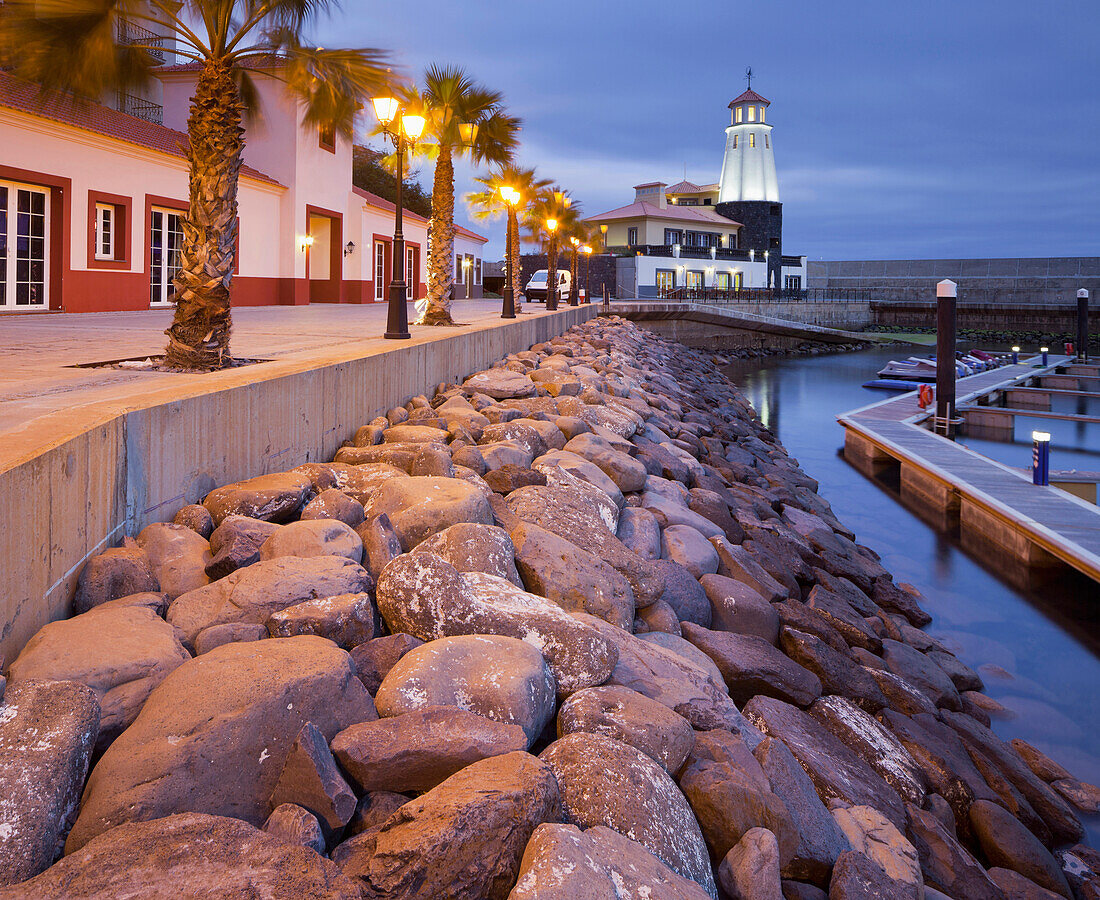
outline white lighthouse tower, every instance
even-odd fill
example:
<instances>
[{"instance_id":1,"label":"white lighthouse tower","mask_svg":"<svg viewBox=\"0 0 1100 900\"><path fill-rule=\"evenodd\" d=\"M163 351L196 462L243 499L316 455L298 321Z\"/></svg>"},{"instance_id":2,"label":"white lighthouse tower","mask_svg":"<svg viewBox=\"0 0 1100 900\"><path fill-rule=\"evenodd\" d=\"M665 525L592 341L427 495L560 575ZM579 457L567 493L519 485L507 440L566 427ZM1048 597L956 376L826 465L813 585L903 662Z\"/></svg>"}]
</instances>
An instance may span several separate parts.
<instances>
[{"instance_id":1,"label":"white lighthouse tower","mask_svg":"<svg viewBox=\"0 0 1100 900\"><path fill-rule=\"evenodd\" d=\"M779 202L778 182L771 141L772 126L767 123L765 114L771 103L750 88L730 103L731 124L726 130L725 154L721 174L718 203L753 201Z\"/></svg>"}]
</instances>

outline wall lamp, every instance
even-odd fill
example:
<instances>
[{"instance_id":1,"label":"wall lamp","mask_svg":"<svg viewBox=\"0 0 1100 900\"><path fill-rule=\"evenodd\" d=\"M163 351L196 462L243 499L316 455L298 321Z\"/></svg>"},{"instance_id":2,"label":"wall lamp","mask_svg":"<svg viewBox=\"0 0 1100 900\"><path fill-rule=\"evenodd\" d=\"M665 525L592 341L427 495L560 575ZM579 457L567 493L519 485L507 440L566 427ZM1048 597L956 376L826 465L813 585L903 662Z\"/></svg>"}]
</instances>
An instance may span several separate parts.
<instances>
[{"instance_id":1,"label":"wall lamp","mask_svg":"<svg viewBox=\"0 0 1100 900\"><path fill-rule=\"evenodd\" d=\"M354 253L356 246L354 242L349 240L345 246L343 254L346 257Z\"/></svg>"},{"instance_id":2,"label":"wall lamp","mask_svg":"<svg viewBox=\"0 0 1100 900\"><path fill-rule=\"evenodd\" d=\"M300 248L303 253L307 251L314 245L314 239L312 235L305 235L300 238Z\"/></svg>"}]
</instances>

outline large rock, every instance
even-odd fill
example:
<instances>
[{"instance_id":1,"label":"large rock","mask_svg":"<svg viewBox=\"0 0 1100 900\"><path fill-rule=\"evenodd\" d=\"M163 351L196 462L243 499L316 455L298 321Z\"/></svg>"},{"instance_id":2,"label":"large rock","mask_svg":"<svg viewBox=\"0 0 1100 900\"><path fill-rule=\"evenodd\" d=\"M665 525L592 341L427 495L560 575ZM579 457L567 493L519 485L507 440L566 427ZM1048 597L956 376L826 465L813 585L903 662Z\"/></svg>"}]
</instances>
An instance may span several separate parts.
<instances>
[{"instance_id":1,"label":"large rock","mask_svg":"<svg viewBox=\"0 0 1100 900\"><path fill-rule=\"evenodd\" d=\"M309 849L263 832L240 819L184 812L152 821L127 823L111 829L36 878L0 895L11 900L72 900L76 898L139 898L152 900L247 898L256 900L281 900L285 898L309 898L313 900L360 900L359 886L333 863Z\"/></svg>"},{"instance_id":2,"label":"large rock","mask_svg":"<svg viewBox=\"0 0 1100 900\"><path fill-rule=\"evenodd\" d=\"M266 628L272 637L286 637L309 634L329 639L346 651L373 639L375 632L375 612L369 593L356 593L310 600L273 613L266 621Z\"/></svg>"},{"instance_id":3,"label":"large rock","mask_svg":"<svg viewBox=\"0 0 1100 900\"><path fill-rule=\"evenodd\" d=\"M601 490L618 507L622 508L625 501L622 492L613 480L601 469L593 463L574 453L562 450L552 450L536 458L532 463L533 469L550 477L554 477L553 469L559 469Z\"/></svg>"},{"instance_id":4,"label":"large rock","mask_svg":"<svg viewBox=\"0 0 1100 900\"><path fill-rule=\"evenodd\" d=\"M198 633L209 626L237 622L263 624L274 613L311 599L368 592L373 586L371 577L362 567L341 556L322 556L313 558L291 557L262 561L236 571L224 578L177 598L168 609L167 621L178 627L193 641Z\"/></svg>"},{"instance_id":5,"label":"large rock","mask_svg":"<svg viewBox=\"0 0 1100 900\"><path fill-rule=\"evenodd\" d=\"M543 822L559 820L561 813L559 788L549 766L524 752L514 752L473 763L425 794L401 807L379 828L363 832L335 849L333 858L347 874L359 880L365 900L416 900L420 898L447 898L451 900L505 900L518 875L521 857L533 830Z\"/></svg>"},{"instance_id":6,"label":"large rock","mask_svg":"<svg viewBox=\"0 0 1100 900\"><path fill-rule=\"evenodd\" d=\"M712 626L712 610L706 594L699 581L684 567L670 560L656 560L655 564L665 579L665 590L658 601L668 605L673 610L679 622L689 622L708 628Z\"/></svg>"},{"instance_id":7,"label":"large rock","mask_svg":"<svg viewBox=\"0 0 1100 900\"><path fill-rule=\"evenodd\" d=\"M328 519L338 520L351 527L355 528L363 522L365 516L363 504L336 488L330 488L321 492L312 500L308 502L301 512L301 520Z\"/></svg>"},{"instance_id":8,"label":"large rock","mask_svg":"<svg viewBox=\"0 0 1100 900\"><path fill-rule=\"evenodd\" d=\"M725 856L718 869L718 882L729 896L749 900L783 900L778 845L775 836L765 828L758 827L749 830Z\"/></svg>"},{"instance_id":9,"label":"large rock","mask_svg":"<svg viewBox=\"0 0 1100 900\"><path fill-rule=\"evenodd\" d=\"M363 557L363 541L353 528L341 521L329 518L320 518L300 521L289 524L272 534L262 546L260 554L261 561L286 557L296 557L341 556L359 564Z\"/></svg>"},{"instance_id":10,"label":"large rock","mask_svg":"<svg viewBox=\"0 0 1100 900\"><path fill-rule=\"evenodd\" d=\"M958 692L950 678L934 661L924 654L906 644L887 639L882 642L882 655L889 671L905 679L926 694L936 705L952 710L960 710L961 704Z\"/></svg>"},{"instance_id":11,"label":"large rock","mask_svg":"<svg viewBox=\"0 0 1100 900\"><path fill-rule=\"evenodd\" d=\"M134 723L111 745L92 771L84 792L80 813L65 845L68 853L79 849L95 836L123 822L147 820L186 811L226 815L260 825L268 817L268 802L290 748L305 723L312 722L328 740L349 725L376 717L369 694L356 677L348 655L326 640L309 635L254 643L224 645L177 668L151 694Z\"/></svg>"},{"instance_id":12,"label":"large rock","mask_svg":"<svg viewBox=\"0 0 1100 900\"><path fill-rule=\"evenodd\" d=\"M993 866L988 871L989 878L1000 888L1006 900L1058 900L1062 895L1048 890L1013 870ZM1085 900L1093 900L1086 895Z\"/></svg>"},{"instance_id":13,"label":"large rock","mask_svg":"<svg viewBox=\"0 0 1100 900\"><path fill-rule=\"evenodd\" d=\"M322 827L317 817L306 809L293 803L283 803L275 807L263 826L262 830L288 843L301 845L323 856L328 851Z\"/></svg>"},{"instance_id":14,"label":"large rock","mask_svg":"<svg viewBox=\"0 0 1100 900\"><path fill-rule=\"evenodd\" d=\"M846 850L840 855L834 868L829 888L829 900L922 900L923 893L918 886L892 878L875 862L862 853L855 850Z\"/></svg>"},{"instance_id":15,"label":"large rock","mask_svg":"<svg viewBox=\"0 0 1100 900\"><path fill-rule=\"evenodd\" d=\"M545 597L568 612L587 612L621 628L630 629L634 619L634 595L629 582L610 565L595 555L536 525L522 522L513 529L510 540L515 549L515 565L519 570L523 585L532 593Z\"/></svg>"},{"instance_id":16,"label":"large rock","mask_svg":"<svg viewBox=\"0 0 1100 900\"><path fill-rule=\"evenodd\" d=\"M369 511L370 516L386 513L406 552L411 550L424 539L459 523L494 524L494 519L485 494L475 486L459 479L424 476L389 479L378 489Z\"/></svg>"},{"instance_id":17,"label":"large rock","mask_svg":"<svg viewBox=\"0 0 1100 900\"><path fill-rule=\"evenodd\" d=\"M923 882L918 853L899 828L871 806L853 806L833 809L833 816L854 850L872 861L896 883L903 886L903 894L920 896Z\"/></svg>"},{"instance_id":18,"label":"large rock","mask_svg":"<svg viewBox=\"0 0 1100 900\"><path fill-rule=\"evenodd\" d=\"M919 858L924 882L952 897L964 897L979 900L1003 900L1003 894L979 863L937 819L932 813L908 803L909 833Z\"/></svg>"},{"instance_id":19,"label":"large rock","mask_svg":"<svg viewBox=\"0 0 1100 900\"><path fill-rule=\"evenodd\" d=\"M216 525L220 525L227 516L235 514L263 520L282 523L290 520L303 504L312 487L311 479L302 472L287 472L265 475L216 488L205 497L203 504L211 514Z\"/></svg>"},{"instance_id":20,"label":"large rock","mask_svg":"<svg viewBox=\"0 0 1100 900\"><path fill-rule=\"evenodd\" d=\"M577 614L578 619L590 625L615 644L618 651L618 661L607 683L622 685L657 701L685 718L698 730L725 728L744 734L749 741L752 731L723 686L712 681L709 670L690 661L686 656L637 637L591 616Z\"/></svg>"},{"instance_id":21,"label":"large rock","mask_svg":"<svg viewBox=\"0 0 1100 900\"><path fill-rule=\"evenodd\" d=\"M617 653L611 643L548 600L520 590L506 580L477 572L462 574L435 554L416 552L397 558L382 572L377 589L377 605L391 632L406 632L427 641L446 636L485 634L511 636L528 642L544 656L555 677L558 690L565 694L606 681L616 663Z\"/></svg>"},{"instance_id":22,"label":"large rock","mask_svg":"<svg viewBox=\"0 0 1100 900\"><path fill-rule=\"evenodd\" d=\"M310 463L297 467L294 471L304 474L311 479L313 490L318 494L330 489L337 489L365 507L370 504L381 485L391 478L405 476L405 471L389 463L362 460L357 464L349 464L350 462ZM341 448L337 456L346 451L354 452L356 448ZM385 452L386 448L367 448Z\"/></svg>"},{"instance_id":23,"label":"large rock","mask_svg":"<svg viewBox=\"0 0 1100 900\"><path fill-rule=\"evenodd\" d=\"M773 645L777 643L780 627L779 615L770 603L753 588L741 581L715 574L709 574L702 577L699 582L705 593L711 612L711 629L761 637Z\"/></svg>"},{"instance_id":24,"label":"large rock","mask_svg":"<svg viewBox=\"0 0 1100 900\"><path fill-rule=\"evenodd\" d=\"M651 757L673 775L679 770L695 742L695 732L686 720L663 705L632 690L615 684L585 689L574 694L560 707L557 721L558 737L577 732L599 734L627 743Z\"/></svg>"},{"instance_id":25,"label":"large rock","mask_svg":"<svg viewBox=\"0 0 1100 900\"><path fill-rule=\"evenodd\" d=\"M670 560L683 566L696 578L717 573L719 565L718 553L702 533L689 525L668 525L662 533L662 558Z\"/></svg>"},{"instance_id":26,"label":"large rock","mask_svg":"<svg viewBox=\"0 0 1100 900\"><path fill-rule=\"evenodd\" d=\"M785 626L780 633L780 645L785 654L818 677L825 693L838 694L850 699L863 709L874 712L888 705L887 701L870 671L853 661L846 653L835 650L817 637Z\"/></svg>"},{"instance_id":27,"label":"large rock","mask_svg":"<svg viewBox=\"0 0 1100 900\"><path fill-rule=\"evenodd\" d=\"M635 840L678 873L697 882L714 897L716 892L705 842L686 798L663 768L639 750L607 737L579 732L561 738L546 749L539 757L548 763L561 789L563 819L566 823L586 827L604 825Z\"/></svg>"},{"instance_id":28,"label":"large rock","mask_svg":"<svg viewBox=\"0 0 1100 900\"><path fill-rule=\"evenodd\" d=\"M576 486L548 485L521 488L508 496L507 505L520 520L539 526L598 556L627 578L634 592L637 605L645 606L659 598L664 589L664 580L651 561L644 560L626 548L615 535L617 511L594 505L591 497Z\"/></svg>"},{"instance_id":29,"label":"large rock","mask_svg":"<svg viewBox=\"0 0 1100 900\"><path fill-rule=\"evenodd\" d=\"M472 635L440 638L409 651L387 672L376 694L377 709L384 718L439 705L457 707L498 722L519 725L527 736L528 745L538 737L553 716L555 707L555 679L540 653L528 643L509 637L490 635Z\"/></svg>"},{"instance_id":30,"label":"large rock","mask_svg":"<svg viewBox=\"0 0 1100 900\"><path fill-rule=\"evenodd\" d=\"M970 820L983 854L992 866L1011 869L1043 887L1070 900L1074 898L1064 874L1056 859L1027 828L1001 806L979 799L970 807Z\"/></svg>"},{"instance_id":31,"label":"large rock","mask_svg":"<svg viewBox=\"0 0 1100 900\"><path fill-rule=\"evenodd\" d=\"M770 602L778 602L788 598L790 592L763 569L751 554L741 546L731 544L723 537L712 537L711 541L719 557L718 574L743 582Z\"/></svg>"},{"instance_id":32,"label":"large rock","mask_svg":"<svg viewBox=\"0 0 1100 900\"><path fill-rule=\"evenodd\" d=\"M334 754L360 791L420 792L430 790L460 770L479 760L528 748L527 736L519 725L497 722L471 712L451 706L430 706L395 716L354 725L336 735L331 745Z\"/></svg>"},{"instance_id":33,"label":"large rock","mask_svg":"<svg viewBox=\"0 0 1100 900\"><path fill-rule=\"evenodd\" d=\"M721 672L710 657L694 645L680 636L662 632L645 632L634 635L638 639L647 643L651 643L670 651L703 670L717 687L725 684Z\"/></svg>"},{"instance_id":34,"label":"large rock","mask_svg":"<svg viewBox=\"0 0 1100 900\"><path fill-rule=\"evenodd\" d=\"M536 394L536 384L526 375L502 368L494 368L474 374L463 383L463 387L469 395L481 393L498 400L530 397Z\"/></svg>"},{"instance_id":35,"label":"large rock","mask_svg":"<svg viewBox=\"0 0 1100 900\"><path fill-rule=\"evenodd\" d=\"M48 868L60 854L67 834L77 814L77 806L96 740L99 723L99 707L92 689L71 681L30 681L8 688L0 705L0 886L22 882ZM43 897L30 891L25 897Z\"/></svg>"},{"instance_id":36,"label":"large rock","mask_svg":"<svg viewBox=\"0 0 1100 900\"><path fill-rule=\"evenodd\" d=\"M309 812L331 834L346 825L356 810L357 804L356 797L340 772L324 735L311 723L307 723L301 730L286 757L283 767L269 801L270 806L277 810L282 806L293 806ZM318 852L324 853L324 840Z\"/></svg>"},{"instance_id":37,"label":"large rock","mask_svg":"<svg viewBox=\"0 0 1100 900\"><path fill-rule=\"evenodd\" d=\"M76 681L92 689L100 706L98 748L102 750L135 719L150 692L171 672L192 657L179 641L173 627L144 606L122 607L109 604L72 618L48 623L34 635L10 667L9 676L13 686L32 680Z\"/></svg>"},{"instance_id":38,"label":"large rock","mask_svg":"<svg viewBox=\"0 0 1100 900\"><path fill-rule=\"evenodd\" d=\"M597 466L611 478L623 493L640 491L644 489L647 473L644 465L627 454L617 450L607 441L592 433L576 435L566 443L565 450L576 454L588 460Z\"/></svg>"},{"instance_id":39,"label":"large rock","mask_svg":"<svg viewBox=\"0 0 1100 900\"><path fill-rule=\"evenodd\" d=\"M160 591L160 586L150 560L145 552L131 539L127 538L121 547L109 549L88 559L80 573L73 601L73 612L79 614L103 603L139 593Z\"/></svg>"},{"instance_id":40,"label":"large rock","mask_svg":"<svg viewBox=\"0 0 1100 900\"><path fill-rule=\"evenodd\" d=\"M821 695L822 685L815 674L790 659L763 638L721 631L713 631L685 622L681 627L682 636L707 654L717 665L735 702L743 703L760 694L781 699L801 707L807 706Z\"/></svg>"},{"instance_id":41,"label":"large rock","mask_svg":"<svg viewBox=\"0 0 1100 900\"><path fill-rule=\"evenodd\" d=\"M372 639L352 649L350 654L358 676L370 693L374 695L385 676L396 662L409 651L423 644L421 640L412 635L398 633Z\"/></svg>"},{"instance_id":42,"label":"large rock","mask_svg":"<svg viewBox=\"0 0 1100 900\"><path fill-rule=\"evenodd\" d=\"M809 715L788 704L773 698L757 696L744 707L746 717L763 732L784 742L809 776L822 800L827 803L834 799L855 805L868 805L882 810L895 825L904 828L905 816L903 804L895 791L864 761Z\"/></svg>"},{"instance_id":43,"label":"large rock","mask_svg":"<svg viewBox=\"0 0 1100 900\"><path fill-rule=\"evenodd\" d=\"M222 578L239 569L251 565L259 560L262 547L269 537L284 527L275 523L238 515L228 515L210 535L210 545L212 556L204 569L211 580Z\"/></svg>"},{"instance_id":44,"label":"large rock","mask_svg":"<svg viewBox=\"0 0 1100 900\"><path fill-rule=\"evenodd\" d=\"M512 539L505 530L496 526L470 523L460 523L451 526L422 541L417 547L418 552L431 552L444 559L460 572L480 572L506 579L519 587L525 587L516 568L515 549Z\"/></svg>"},{"instance_id":45,"label":"large rock","mask_svg":"<svg viewBox=\"0 0 1100 900\"><path fill-rule=\"evenodd\" d=\"M779 844L780 865L787 865L793 858L799 841L795 823L783 800L772 791L768 780L752 753L740 738L721 729L698 734L693 750L680 774L679 783L700 825L713 859L719 862L753 827L762 826L773 832Z\"/></svg>"},{"instance_id":46,"label":"large rock","mask_svg":"<svg viewBox=\"0 0 1100 900\"><path fill-rule=\"evenodd\" d=\"M210 581L205 568L211 559L209 542L193 530L183 525L164 523L152 523L142 530L136 539L139 546L143 549L153 568L161 590L172 600L190 590L201 587Z\"/></svg>"},{"instance_id":47,"label":"large rock","mask_svg":"<svg viewBox=\"0 0 1100 900\"><path fill-rule=\"evenodd\" d=\"M619 521L617 536L628 548L644 559L655 560L660 559L661 547L661 531L656 519L650 511L639 507L629 507L622 510Z\"/></svg>"},{"instance_id":48,"label":"large rock","mask_svg":"<svg viewBox=\"0 0 1100 900\"><path fill-rule=\"evenodd\" d=\"M832 868L840 854L849 848L849 843L819 797L811 780L782 741L768 737L755 749L754 754L769 782L773 793L783 801L794 825L798 839L792 858L783 865L782 872L785 877L808 881L821 886L826 886Z\"/></svg>"},{"instance_id":49,"label":"large rock","mask_svg":"<svg viewBox=\"0 0 1100 900\"><path fill-rule=\"evenodd\" d=\"M706 900L710 896L699 884L676 873L638 843L604 826L596 826L583 831L572 825L544 823L535 830L525 849L516 885L507 900L624 900L628 898L659 898L663 900Z\"/></svg>"},{"instance_id":50,"label":"large rock","mask_svg":"<svg viewBox=\"0 0 1100 900\"><path fill-rule=\"evenodd\" d=\"M498 442L509 442L514 443L522 447L532 459L536 458L546 452L547 448L540 433L530 425L513 421L490 424L484 428L482 436L479 440L479 444L490 444Z\"/></svg>"}]
</instances>

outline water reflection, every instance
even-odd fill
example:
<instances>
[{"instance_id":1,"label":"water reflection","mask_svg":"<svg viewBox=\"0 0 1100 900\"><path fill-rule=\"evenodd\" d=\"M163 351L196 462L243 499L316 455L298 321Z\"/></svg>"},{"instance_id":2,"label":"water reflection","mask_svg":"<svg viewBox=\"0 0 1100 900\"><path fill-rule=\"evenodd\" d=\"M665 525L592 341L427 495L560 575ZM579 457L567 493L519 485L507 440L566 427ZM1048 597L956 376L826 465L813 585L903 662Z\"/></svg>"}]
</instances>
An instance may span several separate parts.
<instances>
[{"instance_id":1,"label":"water reflection","mask_svg":"<svg viewBox=\"0 0 1100 900\"><path fill-rule=\"evenodd\" d=\"M935 618L927 630L960 654L985 680L987 694L1005 705L1013 719L995 719L993 727L1003 738L1022 737L1087 781L1100 783L1100 625L1096 583L1074 575L1040 588L1016 588L992 564L969 556L960 547L956 537L937 530L901 503L895 483L865 477L843 459L843 434L835 415L890 396L859 386L900 351L872 350L859 353L784 360L746 360L731 364L726 373L743 389L768 425L807 472L819 482L821 493L862 542L874 549L899 582L911 582L925 594L927 611ZM1060 423L1069 427L1062 439L1066 452L1095 453L1100 444L1094 425L1077 434L1075 423ZM997 445L1007 465L1030 466L1030 427L1026 443ZM1092 844L1100 837L1100 816L1087 820Z\"/></svg>"}]
</instances>

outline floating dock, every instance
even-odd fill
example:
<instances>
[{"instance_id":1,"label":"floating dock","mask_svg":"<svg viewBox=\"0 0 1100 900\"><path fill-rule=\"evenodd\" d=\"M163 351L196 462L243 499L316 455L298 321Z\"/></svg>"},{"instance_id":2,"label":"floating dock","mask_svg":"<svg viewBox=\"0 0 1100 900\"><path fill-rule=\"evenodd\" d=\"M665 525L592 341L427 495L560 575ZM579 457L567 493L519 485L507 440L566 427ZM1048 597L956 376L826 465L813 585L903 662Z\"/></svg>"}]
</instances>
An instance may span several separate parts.
<instances>
[{"instance_id":1,"label":"floating dock","mask_svg":"<svg viewBox=\"0 0 1100 900\"><path fill-rule=\"evenodd\" d=\"M935 411L919 409L916 391L866 406L837 416L845 431L845 458L866 474L878 475L887 467L899 466L902 498L945 530L958 529L963 548L1015 562L1010 577L1024 573L1028 579L1067 565L1100 582L1100 508L1057 488L1033 485L1029 476L979 454L924 427ZM1076 364L1072 357L1049 355L1047 366L1038 365L1039 356L958 380L956 408L1019 412L978 405L992 395L1037 385L1040 389L1088 392L1096 383L1097 366Z\"/></svg>"}]
</instances>

